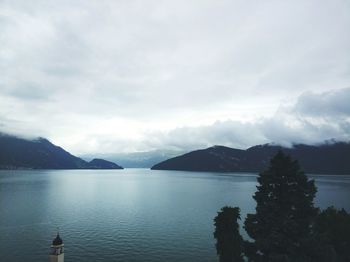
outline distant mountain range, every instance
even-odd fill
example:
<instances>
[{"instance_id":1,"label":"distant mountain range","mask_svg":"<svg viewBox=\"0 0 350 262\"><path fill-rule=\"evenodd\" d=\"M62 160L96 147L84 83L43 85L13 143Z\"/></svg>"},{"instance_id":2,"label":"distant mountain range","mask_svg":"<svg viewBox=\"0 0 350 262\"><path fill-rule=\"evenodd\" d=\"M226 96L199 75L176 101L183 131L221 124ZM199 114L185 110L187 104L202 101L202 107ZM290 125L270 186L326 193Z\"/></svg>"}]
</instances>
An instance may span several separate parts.
<instances>
[{"instance_id":1,"label":"distant mountain range","mask_svg":"<svg viewBox=\"0 0 350 262\"><path fill-rule=\"evenodd\" d=\"M185 153L185 151L165 150L153 150L151 151L140 152L124 153L97 153L95 156L108 160L115 162L126 168L150 168L154 165L160 162L165 160ZM94 156L89 154L85 154L83 155L78 155L83 159L87 159L85 160L92 159Z\"/></svg>"},{"instance_id":2,"label":"distant mountain range","mask_svg":"<svg viewBox=\"0 0 350 262\"><path fill-rule=\"evenodd\" d=\"M122 167L112 162L101 159L93 159L92 161L88 162L71 154L60 147L56 146L46 139L42 138L38 138L33 140L29 140L6 134L0 132L0 169L122 169Z\"/></svg>"},{"instance_id":3,"label":"distant mountain range","mask_svg":"<svg viewBox=\"0 0 350 262\"><path fill-rule=\"evenodd\" d=\"M295 145L291 148L268 144L255 146L245 150L237 149L221 146L216 146L205 149L194 151L175 157L179 152L157 151L133 153L128 154L98 155L101 156L109 156L109 159L119 159L129 167L148 167L160 160L163 162L153 165L151 169L158 170L210 171L213 172L260 172L266 168L271 158L280 150L288 154L294 159L298 160L302 168L306 173L323 174L345 174L350 175L350 143L338 142L336 143L326 143L321 145L315 146L300 144ZM122 167L112 162L100 158L96 158L90 161L86 161L69 153L60 147L53 144L45 138L30 139L26 139L2 133L0 133L0 169L122 169ZM163 161L162 160L170 157L170 159ZM89 159L93 158L89 155Z\"/></svg>"},{"instance_id":4,"label":"distant mountain range","mask_svg":"<svg viewBox=\"0 0 350 262\"><path fill-rule=\"evenodd\" d=\"M236 149L222 146L216 146L205 149L193 151L183 155L169 159L155 165L150 169L159 170L172 170L195 171L228 172L259 172L265 169L269 163L270 159L280 150L288 154L294 159L298 160L302 168L306 173L321 174L343 174L350 175L350 143L337 142L339 143L326 143L322 145L315 146L300 144L295 145L291 148L287 148L270 144L254 146L245 150Z\"/></svg>"}]
</instances>

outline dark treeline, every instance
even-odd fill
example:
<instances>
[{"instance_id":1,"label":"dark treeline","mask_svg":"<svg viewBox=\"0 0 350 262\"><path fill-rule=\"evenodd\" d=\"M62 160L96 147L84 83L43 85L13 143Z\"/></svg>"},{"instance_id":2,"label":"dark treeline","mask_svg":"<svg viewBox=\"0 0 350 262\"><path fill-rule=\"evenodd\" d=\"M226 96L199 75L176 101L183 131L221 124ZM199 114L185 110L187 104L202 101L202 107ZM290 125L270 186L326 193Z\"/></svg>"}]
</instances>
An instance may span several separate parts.
<instances>
[{"instance_id":1,"label":"dark treeline","mask_svg":"<svg viewBox=\"0 0 350 262\"><path fill-rule=\"evenodd\" d=\"M216 240L216 250L221 262L246 261L279 261L283 262L296 261L350 261L350 215L344 209L338 210L333 207L322 210L315 207L313 201L317 191L314 181L309 179L301 170L298 163L280 151L271 159L269 167L258 176L258 183L257 190L253 197L257 203L255 214L248 214L243 225L251 240L244 240L239 232L240 211L238 207L223 207L214 220L215 229L214 236Z\"/></svg>"}]
</instances>

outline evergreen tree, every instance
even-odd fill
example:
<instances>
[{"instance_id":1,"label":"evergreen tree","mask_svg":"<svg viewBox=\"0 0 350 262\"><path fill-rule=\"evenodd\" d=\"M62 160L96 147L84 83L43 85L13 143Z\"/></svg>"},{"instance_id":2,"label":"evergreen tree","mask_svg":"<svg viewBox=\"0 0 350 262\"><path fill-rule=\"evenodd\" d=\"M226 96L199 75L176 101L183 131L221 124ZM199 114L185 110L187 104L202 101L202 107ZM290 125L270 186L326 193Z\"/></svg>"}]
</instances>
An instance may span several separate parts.
<instances>
[{"instance_id":1,"label":"evergreen tree","mask_svg":"<svg viewBox=\"0 0 350 262\"><path fill-rule=\"evenodd\" d=\"M304 257L306 252L305 247L304 240L309 236L311 223L317 212L313 205L313 200L316 193L316 188L313 180L308 180L305 174L301 171L297 161L293 161L280 150L275 157L271 160L270 165L265 171L259 174L258 181L257 191L253 197L257 201L256 214L248 214L245 224L245 228L248 234L255 242L246 244L246 254L251 261L305 261Z\"/></svg>"},{"instance_id":2,"label":"evergreen tree","mask_svg":"<svg viewBox=\"0 0 350 262\"><path fill-rule=\"evenodd\" d=\"M217 241L216 246L217 253L219 257L220 262L239 262L243 261L242 254L242 250L243 240L239 232L239 226L237 221L240 219L240 210L238 207L232 208L233 207L224 206L218 214L214 219L215 230L214 235Z\"/></svg>"},{"instance_id":3,"label":"evergreen tree","mask_svg":"<svg viewBox=\"0 0 350 262\"><path fill-rule=\"evenodd\" d=\"M312 229L312 235L310 243L311 257L315 260L322 262L326 262L337 261L341 262L350 261L350 215L344 209L338 210L333 207L328 207L328 208L319 213L315 219Z\"/></svg>"}]
</instances>

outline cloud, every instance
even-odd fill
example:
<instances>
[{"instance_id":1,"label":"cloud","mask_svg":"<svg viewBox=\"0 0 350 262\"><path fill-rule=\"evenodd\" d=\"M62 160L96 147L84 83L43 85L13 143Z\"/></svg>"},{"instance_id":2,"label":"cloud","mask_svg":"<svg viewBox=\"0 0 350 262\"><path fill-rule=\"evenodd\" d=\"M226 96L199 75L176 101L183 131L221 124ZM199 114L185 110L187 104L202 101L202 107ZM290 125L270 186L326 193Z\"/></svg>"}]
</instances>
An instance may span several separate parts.
<instances>
[{"instance_id":1,"label":"cloud","mask_svg":"<svg viewBox=\"0 0 350 262\"><path fill-rule=\"evenodd\" d=\"M302 94L295 102L288 105L281 105L274 115L249 122L245 121L230 120L216 121L213 124L193 126L185 126L162 131L158 130L147 130L140 133L135 132L133 138L122 138L117 135L110 137L106 137L94 135L88 135L82 139L74 138L71 143L79 141L75 146L79 148L83 147L89 152L95 151L112 153L119 152L125 152L159 150L169 150L188 151L215 145L222 145L244 149L258 144L273 143L288 146L298 143L313 144L323 143L327 140L346 141L350 141L350 114L342 110L340 115L336 106L343 109L340 102L350 90L350 88L335 90L331 92L317 93L308 92ZM322 99L322 102L328 107L322 107L324 111L317 114L309 110L309 106L312 108L313 103L307 101L313 101L317 107L319 103L316 98Z\"/></svg>"},{"instance_id":2,"label":"cloud","mask_svg":"<svg viewBox=\"0 0 350 262\"><path fill-rule=\"evenodd\" d=\"M350 114L347 101L349 101L350 87L345 89L333 90L332 92L316 93L307 92L298 97L296 103L288 106L281 106L272 117L261 119L252 123L232 120L218 121L210 125L203 126L178 128L162 134L154 134L150 135L151 139L147 142L156 147L161 146L171 149L186 150L190 150L212 146L218 144L244 149L257 144L270 143L280 144L286 146L291 146L296 143L317 144L332 139L339 141L350 141Z\"/></svg>"},{"instance_id":3,"label":"cloud","mask_svg":"<svg viewBox=\"0 0 350 262\"><path fill-rule=\"evenodd\" d=\"M220 143L242 147L255 143L276 140L284 142L300 139L311 141L328 136L346 138L348 131L346 93L336 101L329 98L326 104L318 94L331 97L333 92L350 85L350 63L349 4L340 0L329 2L309 1L214 1L210 0L148 1L35 1L16 0L0 2L0 129L35 136L45 136L74 152L123 150L134 151L166 147L200 146ZM281 112L280 103L296 100L302 94L294 108L288 107L291 112ZM321 114L328 114L330 118L340 117L334 125Z\"/></svg>"},{"instance_id":4,"label":"cloud","mask_svg":"<svg viewBox=\"0 0 350 262\"><path fill-rule=\"evenodd\" d=\"M190 150L208 147L214 145L223 145L241 148L244 148L248 145L264 142L269 142L262 135L260 131L255 126L255 124L249 123L244 123L237 121L228 120L224 121L217 121L211 125L192 127L185 127L173 129L168 132L158 132L149 134L150 139L146 142L155 149L163 147L174 150Z\"/></svg>"},{"instance_id":5,"label":"cloud","mask_svg":"<svg viewBox=\"0 0 350 262\"><path fill-rule=\"evenodd\" d=\"M308 115L312 117L323 118L350 118L350 88L345 88L343 89L330 91L319 94L317 94L310 92L305 93L300 96L296 105L294 109L295 111L304 115Z\"/></svg>"}]
</instances>

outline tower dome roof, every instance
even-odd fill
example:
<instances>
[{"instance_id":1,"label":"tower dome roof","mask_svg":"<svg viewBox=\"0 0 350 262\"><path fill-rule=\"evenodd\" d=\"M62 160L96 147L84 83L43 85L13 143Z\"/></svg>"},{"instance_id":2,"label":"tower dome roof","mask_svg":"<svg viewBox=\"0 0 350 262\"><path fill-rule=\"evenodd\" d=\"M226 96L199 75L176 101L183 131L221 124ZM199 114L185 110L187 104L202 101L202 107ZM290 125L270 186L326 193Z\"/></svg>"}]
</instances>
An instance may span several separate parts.
<instances>
[{"instance_id":1,"label":"tower dome roof","mask_svg":"<svg viewBox=\"0 0 350 262\"><path fill-rule=\"evenodd\" d=\"M56 238L52 241L52 245L56 245L54 246L58 245L62 245L63 243L62 239L60 237L58 232Z\"/></svg>"}]
</instances>

